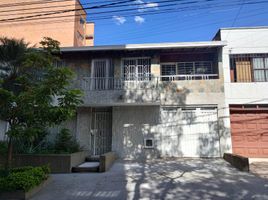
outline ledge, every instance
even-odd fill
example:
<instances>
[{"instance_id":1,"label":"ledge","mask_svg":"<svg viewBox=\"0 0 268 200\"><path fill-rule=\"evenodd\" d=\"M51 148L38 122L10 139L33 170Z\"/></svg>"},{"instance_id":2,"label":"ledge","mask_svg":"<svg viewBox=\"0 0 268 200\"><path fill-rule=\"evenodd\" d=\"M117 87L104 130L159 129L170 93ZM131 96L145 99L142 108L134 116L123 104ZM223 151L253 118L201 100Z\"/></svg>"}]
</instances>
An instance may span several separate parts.
<instances>
[{"instance_id":1,"label":"ledge","mask_svg":"<svg viewBox=\"0 0 268 200\"><path fill-rule=\"evenodd\" d=\"M246 157L244 157L242 156L229 153L224 153L223 159L230 163L233 166L241 171L244 171L249 172L249 159Z\"/></svg>"}]
</instances>

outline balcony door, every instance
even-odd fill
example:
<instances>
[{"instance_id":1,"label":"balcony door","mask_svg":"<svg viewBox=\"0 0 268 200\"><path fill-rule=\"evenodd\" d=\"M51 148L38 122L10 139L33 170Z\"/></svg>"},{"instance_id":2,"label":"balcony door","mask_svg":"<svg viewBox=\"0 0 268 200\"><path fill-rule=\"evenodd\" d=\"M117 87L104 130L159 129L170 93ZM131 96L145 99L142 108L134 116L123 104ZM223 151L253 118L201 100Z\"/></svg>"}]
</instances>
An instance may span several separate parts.
<instances>
[{"instance_id":1,"label":"balcony door","mask_svg":"<svg viewBox=\"0 0 268 200\"><path fill-rule=\"evenodd\" d=\"M91 89L96 90L103 90L108 89L112 86L113 78L113 70L111 62L109 59L94 59L93 61L92 59L91 78Z\"/></svg>"}]
</instances>

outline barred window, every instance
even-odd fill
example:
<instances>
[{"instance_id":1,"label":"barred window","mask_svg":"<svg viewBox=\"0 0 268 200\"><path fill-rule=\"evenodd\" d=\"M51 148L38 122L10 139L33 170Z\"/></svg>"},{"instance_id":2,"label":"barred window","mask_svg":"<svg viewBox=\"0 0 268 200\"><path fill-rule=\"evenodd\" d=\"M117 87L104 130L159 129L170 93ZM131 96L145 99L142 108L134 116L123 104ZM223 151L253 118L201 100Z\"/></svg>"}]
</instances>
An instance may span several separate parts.
<instances>
[{"instance_id":1,"label":"barred window","mask_svg":"<svg viewBox=\"0 0 268 200\"><path fill-rule=\"evenodd\" d=\"M214 78L215 78L214 74L212 61L198 61L194 62L181 62L169 64L164 64L166 63L161 64L161 69L162 81L184 80L185 80L187 75L193 75L191 79L202 79L204 74L205 75L211 75L211 77L209 76L207 77Z\"/></svg>"},{"instance_id":2,"label":"barred window","mask_svg":"<svg viewBox=\"0 0 268 200\"><path fill-rule=\"evenodd\" d=\"M150 80L151 74L151 62L150 58L132 58L128 59L123 59L123 67L124 79L130 81L139 80L137 81Z\"/></svg>"},{"instance_id":3,"label":"barred window","mask_svg":"<svg viewBox=\"0 0 268 200\"><path fill-rule=\"evenodd\" d=\"M211 74L213 73L212 62L208 61L198 61L196 62L179 62L178 65L178 74L184 75L188 75L205 74Z\"/></svg>"},{"instance_id":4,"label":"barred window","mask_svg":"<svg viewBox=\"0 0 268 200\"><path fill-rule=\"evenodd\" d=\"M252 60L254 75L254 80L257 82L264 82L268 81L268 58L253 58Z\"/></svg>"},{"instance_id":5,"label":"barred window","mask_svg":"<svg viewBox=\"0 0 268 200\"><path fill-rule=\"evenodd\" d=\"M268 80L268 54L232 54L234 55L230 55L230 72L231 82L267 82Z\"/></svg>"}]
</instances>

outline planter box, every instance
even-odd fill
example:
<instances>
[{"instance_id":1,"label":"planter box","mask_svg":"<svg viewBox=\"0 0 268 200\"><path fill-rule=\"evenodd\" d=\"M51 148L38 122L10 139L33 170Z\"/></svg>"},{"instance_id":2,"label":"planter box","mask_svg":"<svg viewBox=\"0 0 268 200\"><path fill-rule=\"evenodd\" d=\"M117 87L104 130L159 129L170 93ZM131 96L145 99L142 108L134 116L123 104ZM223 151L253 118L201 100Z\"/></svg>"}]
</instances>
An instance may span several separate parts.
<instances>
[{"instance_id":1,"label":"planter box","mask_svg":"<svg viewBox=\"0 0 268 200\"><path fill-rule=\"evenodd\" d=\"M116 159L116 154L113 152L108 152L110 153L106 153L100 156L100 161L99 172L105 172L109 170L109 169L113 164Z\"/></svg>"},{"instance_id":2,"label":"planter box","mask_svg":"<svg viewBox=\"0 0 268 200\"><path fill-rule=\"evenodd\" d=\"M71 154L18 154L13 156L12 166L15 167L30 166L32 166L37 167L35 166L49 165L52 173L71 173L71 171L72 167L77 166L84 162L86 157L88 156L88 152L84 151L83 152L79 152ZM3 161L6 158L2 157Z\"/></svg>"},{"instance_id":3,"label":"planter box","mask_svg":"<svg viewBox=\"0 0 268 200\"><path fill-rule=\"evenodd\" d=\"M241 156L239 155L228 153L224 153L224 154L223 158L233 166L241 171L245 171L248 172L249 170L249 159L246 157Z\"/></svg>"},{"instance_id":4,"label":"planter box","mask_svg":"<svg viewBox=\"0 0 268 200\"><path fill-rule=\"evenodd\" d=\"M50 176L49 178L39 185L27 192L21 191L5 192L0 192L0 200L27 200L34 196L37 193L43 188L49 184L52 180L52 179Z\"/></svg>"}]
</instances>

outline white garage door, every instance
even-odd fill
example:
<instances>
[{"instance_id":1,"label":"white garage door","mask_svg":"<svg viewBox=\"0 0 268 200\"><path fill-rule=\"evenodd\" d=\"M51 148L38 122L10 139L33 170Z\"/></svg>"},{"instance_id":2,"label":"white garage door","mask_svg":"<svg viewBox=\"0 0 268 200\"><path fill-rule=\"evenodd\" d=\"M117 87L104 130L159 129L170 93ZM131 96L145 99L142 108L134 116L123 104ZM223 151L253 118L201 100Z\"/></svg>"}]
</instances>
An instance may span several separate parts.
<instances>
[{"instance_id":1,"label":"white garage door","mask_svg":"<svg viewBox=\"0 0 268 200\"><path fill-rule=\"evenodd\" d=\"M208 107L188 108L181 108L163 107L161 113L161 129L162 127L160 142L161 140L161 152L162 156L173 157L216 157L220 156L219 145L218 125L217 116L217 109Z\"/></svg>"}]
</instances>

